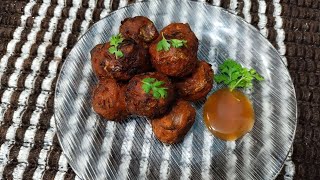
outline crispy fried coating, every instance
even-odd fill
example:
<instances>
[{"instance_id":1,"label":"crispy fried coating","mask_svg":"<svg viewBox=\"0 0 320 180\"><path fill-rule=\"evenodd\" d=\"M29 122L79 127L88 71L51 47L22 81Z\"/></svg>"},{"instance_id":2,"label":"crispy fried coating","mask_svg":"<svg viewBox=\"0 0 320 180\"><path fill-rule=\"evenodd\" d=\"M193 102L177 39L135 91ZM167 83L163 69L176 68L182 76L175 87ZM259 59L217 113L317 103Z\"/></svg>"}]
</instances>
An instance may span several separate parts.
<instances>
[{"instance_id":1,"label":"crispy fried coating","mask_svg":"<svg viewBox=\"0 0 320 180\"><path fill-rule=\"evenodd\" d=\"M132 114L144 116L151 118L157 117L163 115L167 111L171 104L174 98L174 89L172 84L168 77L160 73L156 72L150 72L134 76L129 82L127 87L126 96L125 101L126 99L126 104L128 112ZM167 97L163 98L156 99L152 94L152 90L148 93L145 92L142 87L143 83L142 80L146 78L155 78L159 81L163 81L164 83L163 87L167 88Z\"/></svg>"},{"instance_id":2,"label":"crispy fried coating","mask_svg":"<svg viewBox=\"0 0 320 180\"><path fill-rule=\"evenodd\" d=\"M146 17L142 16L135 16L137 17L128 18L124 19L121 23L120 30L119 30L123 37L128 38L130 38L136 41L137 43L145 48L149 48L148 47L152 41L153 41L157 38L159 34L155 26L151 20Z\"/></svg>"},{"instance_id":3,"label":"crispy fried coating","mask_svg":"<svg viewBox=\"0 0 320 180\"><path fill-rule=\"evenodd\" d=\"M97 44L91 51L91 56L92 68L94 73L98 78L99 79L104 78L108 78L112 76L107 72L104 70L106 59L108 48L107 50L106 44Z\"/></svg>"},{"instance_id":4,"label":"crispy fried coating","mask_svg":"<svg viewBox=\"0 0 320 180\"><path fill-rule=\"evenodd\" d=\"M128 80L137 74L149 71L152 68L150 60L146 50L141 46L137 44L134 40L130 39L124 39L124 40L119 46L119 48L123 54L123 57L117 59L115 55L108 52L106 57L105 70L112 75L112 77L116 79L117 80ZM108 50L110 48L110 44L109 42L105 45Z\"/></svg>"},{"instance_id":5,"label":"crispy fried coating","mask_svg":"<svg viewBox=\"0 0 320 180\"><path fill-rule=\"evenodd\" d=\"M109 78L105 79L101 79L98 84L95 88L93 92L92 104L94 111L103 117L107 120L116 121L120 121L124 119L128 116L128 113L126 109L125 100L125 94L126 86L118 83L117 84L116 80Z\"/></svg>"},{"instance_id":6,"label":"crispy fried coating","mask_svg":"<svg viewBox=\"0 0 320 180\"><path fill-rule=\"evenodd\" d=\"M172 23L164 28L160 33L160 36L150 45L149 52L151 56L151 61L156 70L160 72L169 76L178 77L182 77L187 75L191 73L194 69L197 61L198 39L192 31L189 24L177 23ZM162 40L162 34L167 40L174 39L185 40L187 41L186 46L181 46L183 47L176 48L171 45L171 47L168 51L162 50L157 52L157 46L158 42Z\"/></svg>"},{"instance_id":7,"label":"crispy fried coating","mask_svg":"<svg viewBox=\"0 0 320 180\"><path fill-rule=\"evenodd\" d=\"M183 78L175 83L177 92L180 98L185 100L192 101L197 101L202 99L205 98L212 88L213 84L213 71L211 67L211 65L204 61L199 61L196 68L192 74Z\"/></svg>"},{"instance_id":8,"label":"crispy fried coating","mask_svg":"<svg viewBox=\"0 0 320 180\"><path fill-rule=\"evenodd\" d=\"M189 102L181 100L178 100L169 113L160 118L154 119L151 120L151 123L153 131L157 139L159 139L161 142L171 144L179 142L182 140L192 126L195 120L196 112Z\"/></svg>"}]
</instances>

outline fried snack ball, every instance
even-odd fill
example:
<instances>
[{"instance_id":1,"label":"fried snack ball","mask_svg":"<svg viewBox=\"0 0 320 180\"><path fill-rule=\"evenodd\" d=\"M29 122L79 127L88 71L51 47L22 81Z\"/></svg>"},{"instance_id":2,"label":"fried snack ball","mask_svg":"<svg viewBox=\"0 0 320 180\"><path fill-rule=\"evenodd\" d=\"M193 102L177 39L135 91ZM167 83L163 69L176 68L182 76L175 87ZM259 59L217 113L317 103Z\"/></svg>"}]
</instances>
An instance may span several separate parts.
<instances>
[{"instance_id":1,"label":"fried snack ball","mask_svg":"<svg viewBox=\"0 0 320 180\"><path fill-rule=\"evenodd\" d=\"M192 126L195 120L196 112L189 102L182 100L178 100L169 113L162 117L161 118L153 119L151 121L152 128L155 135L157 139L159 139L161 142L171 144L176 143L181 141L190 129Z\"/></svg>"},{"instance_id":2,"label":"fried snack ball","mask_svg":"<svg viewBox=\"0 0 320 180\"><path fill-rule=\"evenodd\" d=\"M101 79L98 84L95 88L93 92L92 105L95 112L103 117L108 120L115 121L120 121L124 119L128 116L128 113L126 109L125 100L125 94L126 86L122 84L117 83L115 79L109 78L105 78L107 79Z\"/></svg>"},{"instance_id":3,"label":"fried snack ball","mask_svg":"<svg viewBox=\"0 0 320 180\"><path fill-rule=\"evenodd\" d=\"M161 35L150 45L149 52L151 56L151 60L153 65L156 69L158 71L169 76L178 77L182 77L187 75L191 73L194 69L197 61L198 39L192 31L189 24L177 23L172 23L164 28L160 33ZM186 47L185 45L181 47L176 48L171 45L170 49L167 51L163 50L157 51L157 43L163 39L162 35L168 40L173 39L186 40Z\"/></svg>"},{"instance_id":4,"label":"fried snack ball","mask_svg":"<svg viewBox=\"0 0 320 180\"><path fill-rule=\"evenodd\" d=\"M141 46L137 44L134 40L130 39L124 39L122 43L118 47L121 52L123 53L123 57L117 58L114 54L110 54L108 50L107 53L105 67L104 69L109 73L117 80L128 80L137 74L149 71L152 67L146 50ZM107 50L111 47L110 43L109 41L106 45Z\"/></svg>"},{"instance_id":5,"label":"fried snack ball","mask_svg":"<svg viewBox=\"0 0 320 180\"><path fill-rule=\"evenodd\" d=\"M156 28L151 20L146 17L142 16L135 16L137 17L128 18L124 19L121 23L120 30L119 30L123 37L127 38L131 38L137 42L139 44L145 48L148 48L149 44L156 39L159 35L159 34Z\"/></svg>"},{"instance_id":6,"label":"fried snack ball","mask_svg":"<svg viewBox=\"0 0 320 180\"><path fill-rule=\"evenodd\" d=\"M179 80L175 83L177 92L178 92L179 97L185 100L192 101L196 101L205 98L212 88L213 84L213 71L211 67L211 65L204 61L199 61L196 68L192 74L180 80Z\"/></svg>"},{"instance_id":7,"label":"fried snack ball","mask_svg":"<svg viewBox=\"0 0 320 180\"><path fill-rule=\"evenodd\" d=\"M158 117L162 115L167 111L171 104L174 98L174 89L172 84L168 77L158 72L150 72L134 76L129 82L127 88L125 99L128 112L132 114L144 116L151 118ZM167 96L163 98L163 96L157 99L153 95L152 89L149 93L146 93L142 87L144 83L141 81L146 78L154 78L158 81L161 81L165 83L161 87L167 88Z\"/></svg>"},{"instance_id":8,"label":"fried snack ball","mask_svg":"<svg viewBox=\"0 0 320 180\"><path fill-rule=\"evenodd\" d=\"M106 44L97 44L91 51L91 58L92 66L94 73L98 78L99 79L109 77L111 77L111 75L107 72L104 70L106 59L106 57L108 50L106 46Z\"/></svg>"}]
</instances>

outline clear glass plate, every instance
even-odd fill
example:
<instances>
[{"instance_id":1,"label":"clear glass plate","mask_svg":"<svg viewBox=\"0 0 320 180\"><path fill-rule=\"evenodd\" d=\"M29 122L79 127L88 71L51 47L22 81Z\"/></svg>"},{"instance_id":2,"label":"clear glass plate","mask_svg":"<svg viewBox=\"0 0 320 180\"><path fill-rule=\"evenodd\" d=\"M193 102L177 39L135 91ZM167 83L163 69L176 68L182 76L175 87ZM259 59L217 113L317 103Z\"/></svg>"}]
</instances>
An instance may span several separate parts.
<instances>
[{"instance_id":1,"label":"clear glass plate","mask_svg":"<svg viewBox=\"0 0 320 180\"><path fill-rule=\"evenodd\" d=\"M184 179L273 179L279 173L293 141L297 122L296 101L294 89L289 73L276 50L255 28L236 16L229 13L221 8L190 1L169 0L138 3L118 10L93 25L74 47L67 58L62 68L57 84L55 98L55 114L58 137L62 148L73 170L83 179ZM107 42L112 35L117 33L122 19L138 15L143 15L151 19L159 30L172 22L188 22L200 41L198 58L207 60L217 73L217 65L229 57L239 61L242 65L254 68L265 77L265 82L254 84L253 91L249 95L254 105L256 120L252 131L236 141L228 142L220 140L212 135L204 125L202 115L203 101L194 104L197 110L196 122L186 136L183 142L173 145L164 145L155 138L148 122L144 118L132 117L122 123L117 123L101 119L91 108L91 90L97 82L91 68L90 51L96 44ZM211 93L220 88L215 85Z\"/></svg>"}]
</instances>

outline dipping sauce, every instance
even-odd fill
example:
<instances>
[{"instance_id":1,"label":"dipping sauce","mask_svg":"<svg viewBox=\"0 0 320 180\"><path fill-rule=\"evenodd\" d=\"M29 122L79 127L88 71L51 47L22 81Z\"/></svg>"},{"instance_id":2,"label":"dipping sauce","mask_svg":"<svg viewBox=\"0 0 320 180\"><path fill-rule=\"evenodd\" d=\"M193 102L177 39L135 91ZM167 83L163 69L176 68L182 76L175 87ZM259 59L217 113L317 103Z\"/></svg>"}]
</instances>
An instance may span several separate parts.
<instances>
[{"instance_id":1,"label":"dipping sauce","mask_svg":"<svg viewBox=\"0 0 320 180\"><path fill-rule=\"evenodd\" d=\"M232 141L237 139L245 134L251 130L253 126L254 122L254 111L251 103L249 99L241 92L237 90L230 91L228 88L224 88L217 91L209 97L204 106L203 117L204 115L204 121L209 130L217 137L223 140Z\"/></svg>"}]
</instances>

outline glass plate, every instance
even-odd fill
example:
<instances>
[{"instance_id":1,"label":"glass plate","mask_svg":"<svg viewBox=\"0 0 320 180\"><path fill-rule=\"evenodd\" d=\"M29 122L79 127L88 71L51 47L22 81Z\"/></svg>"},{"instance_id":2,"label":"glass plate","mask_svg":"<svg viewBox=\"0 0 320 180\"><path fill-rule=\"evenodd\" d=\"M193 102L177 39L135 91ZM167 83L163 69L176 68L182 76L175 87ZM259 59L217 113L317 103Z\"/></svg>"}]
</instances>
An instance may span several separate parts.
<instances>
[{"instance_id":1,"label":"glass plate","mask_svg":"<svg viewBox=\"0 0 320 180\"><path fill-rule=\"evenodd\" d=\"M169 0L138 3L118 10L93 25L72 49L63 66L57 84L55 98L55 114L58 137L62 148L73 170L83 179L190 179L273 179L279 173L293 141L297 121L296 102L294 88L289 73L276 50L255 28L236 16L229 13L221 8L190 1ZM220 140L213 136L204 125L202 115L203 101L194 104L197 110L196 122L186 136L183 142L173 145L165 145L155 139L150 126L144 118L132 117L125 122L119 123L103 120L91 108L91 91L97 81L91 69L90 50L97 44L106 42L112 35L117 33L122 19L139 15L143 15L151 19L159 30L172 22L182 22L189 23L200 42L198 58L207 60L217 73L217 65L221 63L227 58L233 58L245 66L254 68L265 77L265 82L254 84L253 91L248 93L254 105L256 120L252 131L236 141L228 142ZM211 93L220 88L215 85Z\"/></svg>"}]
</instances>

